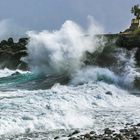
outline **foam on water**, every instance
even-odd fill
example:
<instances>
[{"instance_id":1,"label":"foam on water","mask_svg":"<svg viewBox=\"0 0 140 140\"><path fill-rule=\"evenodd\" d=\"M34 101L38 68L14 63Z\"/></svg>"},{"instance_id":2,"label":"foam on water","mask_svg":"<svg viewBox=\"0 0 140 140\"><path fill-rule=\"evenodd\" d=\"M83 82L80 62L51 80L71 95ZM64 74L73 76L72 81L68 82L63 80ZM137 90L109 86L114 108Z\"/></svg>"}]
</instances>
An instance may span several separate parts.
<instances>
[{"instance_id":1,"label":"foam on water","mask_svg":"<svg viewBox=\"0 0 140 140\"><path fill-rule=\"evenodd\" d=\"M10 70L6 68L5 69L1 69L0 72L0 78L5 77L11 76L13 74L17 72L22 74L31 73L29 71L15 70Z\"/></svg>"},{"instance_id":2,"label":"foam on water","mask_svg":"<svg viewBox=\"0 0 140 140\"><path fill-rule=\"evenodd\" d=\"M86 129L92 127L98 129L102 128L109 126L115 126L119 125L120 127L120 122L136 122L140 121L140 115L139 111L140 99L137 97L128 93L128 91L123 90L111 84L107 84L102 82L97 82L96 84L91 82L83 85L75 86L62 86L58 84L53 87L49 90L41 90L31 91L19 90L10 92L0 93L0 111L1 109L0 116L1 114L0 123L0 135L17 134L24 133L27 131L50 131L58 129L66 129L79 128ZM112 95L104 94L108 91L112 91Z\"/></svg>"},{"instance_id":3,"label":"foam on water","mask_svg":"<svg viewBox=\"0 0 140 140\"><path fill-rule=\"evenodd\" d=\"M134 52L127 54L128 53L123 51L117 56L118 62L115 66L120 72L113 72L113 66L108 68L103 68L98 66L85 66L84 62L85 58L85 53L88 52L93 53L100 47L103 42L94 35L102 32L100 28L94 24L92 24L85 30L73 21L66 21L62 26L60 30L49 32L51 31L43 31L39 33L33 32L28 32L30 39L27 47L28 55L25 59L28 63L32 71L30 76L27 72L6 70L0 70L0 77L2 81L4 77L6 87L8 89L4 92L0 91L0 137L3 135L12 135L37 131L51 131L63 129L71 129L75 128L84 129L92 128L98 130L108 127L112 127L116 129L128 122L133 123L140 122L140 98L129 93L131 88L130 88L135 78L139 73L135 66ZM30 84L29 80L32 80L30 85L34 86L33 82L39 84L38 80L43 86L47 83L35 75L34 77L34 72L39 72L47 79L50 75L60 75L68 76L70 82L66 85L55 84L51 89L45 90L36 90L28 91L27 88ZM13 79L13 77L9 79L10 75L14 74L15 72L24 73L25 75ZM20 90L17 85L20 83L25 84L25 90ZM14 90L10 91L7 83L12 83L12 87L15 87ZM122 83L127 85L125 89L122 85ZM0 85L0 89L2 90L2 85Z\"/></svg>"}]
</instances>

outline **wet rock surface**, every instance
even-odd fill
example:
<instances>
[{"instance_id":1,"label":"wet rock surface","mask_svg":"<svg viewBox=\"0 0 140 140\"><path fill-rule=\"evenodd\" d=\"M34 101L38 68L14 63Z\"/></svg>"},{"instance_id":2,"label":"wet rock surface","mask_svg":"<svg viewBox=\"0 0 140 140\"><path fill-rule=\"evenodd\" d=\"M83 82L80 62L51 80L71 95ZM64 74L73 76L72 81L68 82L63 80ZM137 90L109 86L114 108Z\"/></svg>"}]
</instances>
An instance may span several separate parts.
<instances>
[{"instance_id":1,"label":"wet rock surface","mask_svg":"<svg viewBox=\"0 0 140 140\"><path fill-rule=\"evenodd\" d=\"M26 139L33 140L140 140L140 124L133 125L127 124L126 125L123 129L118 130L120 131L115 131L109 128L105 128L102 133L99 134L92 130L88 132L86 131L87 132L76 130L70 131L68 132L63 130L59 130L56 132L31 132L29 131L22 135L18 135L9 137L4 137L4 136L0 138L0 140L4 140L2 139L9 140L7 139L14 140L28 140Z\"/></svg>"},{"instance_id":2,"label":"wet rock surface","mask_svg":"<svg viewBox=\"0 0 140 140\"><path fill-rule=\"evenodd\" d=\"M119 132L115 132L115 131L108 128L104 129L104 132L101 134L97 134L96 132L92 131L88 133L76 135L76 136L74 135L70 138L67 140L140 140L140 126L138 123L137 125L129 126L128 128L128 124L124 129L120 129Z\"/></svg>"},{"instance_id":3,"label":"wet rock surface","mask_svg":"<svg viewBox=\"0 0 140 140\"><path fill-rule=\"evenodd\" d=\"M18 69L16 68L24 70L28 69L27 68L27 64L25 62L21 61L21 58L26 56L27 55L27 51L25 50L27 50L26 46L28 42L28 38L22 38L17 41L19 42L13 42L15 41L11 38L7 39L9 40L2 40L0 43L0 69L6 68L13 69Z\"/></svg>"},{"instance_id":4,"label":"wet rock surface","mask_svg":"<svg viewBox=\"0 0 140 140\"><path fill-rule=\"evenodd\" d=\"M86 54L86 58L84 61L84 62L86 65L90 65L94 64L94 65L98 64L100 66L104 67L108 67L113 64L116 64L117 62L115 55L116 49L118 47L123 48L129 50L133 50L131 49L137 48L136 54L135 57L137 61L137 64L140 65L140 36L125 35L117 34L106 34L104 35L98 35L99 38L99 36L101 37L103 36L105 41L104 41L105 43L103 47L102 48L103 50L92 54L87 52ZM0 69L6 68L13 69L20 69L24 70L28 69L28 67L26 63L21 60L21 58L26 56L27 54L27 50L26 45L28 44L29 38L21 38L17 41L19 42L14 42L13 38L10 38L6 40L2 40L0 43ZM107 61L102 61L105 60ZM105 46L107 47L104 47Z\"/></svg>"}]
</instances>

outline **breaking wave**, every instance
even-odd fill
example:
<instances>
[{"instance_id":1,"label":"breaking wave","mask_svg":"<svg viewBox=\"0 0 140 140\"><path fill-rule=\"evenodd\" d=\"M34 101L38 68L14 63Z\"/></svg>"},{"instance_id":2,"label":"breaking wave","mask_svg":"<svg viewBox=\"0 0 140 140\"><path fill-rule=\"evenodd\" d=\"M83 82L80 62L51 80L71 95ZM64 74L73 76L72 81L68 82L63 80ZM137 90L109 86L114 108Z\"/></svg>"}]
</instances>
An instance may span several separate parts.
<instances>
[{"instance_id":1,"label":"breaking wave","mask_svg":"<svg viewBox=\"0 0 140 140\"><path fill-rule=\"evenodd\" d=\"M109 48L105 38L96 35L102 33L102 29L93 22L89 25L87 29L84 29L74 22L72 21L66 21L62 26L60 30L52 31L43 31L39 33L33 31L27 32L30 39L27 47L28 51L28 57L22 59L27 62L31 71L24 72L19 70L13 71L6 69L0 71L0 119L0 138L10 137L23 134L27 135L31 132L54 131L62 129L66 130L75 129L91 129L99 130L107 127L111 127L115 129L122 126L126 123L135 123L140 121L140 108L139 110L140 101L139 94L135 95L130 93L137 93L139 92L134 86L135 77L140 77L139 67L136 65L134 57L136 50L131 50L131 51L111 46Z\"/></svg>"},{"instance_id":2,"label":"breaking wave","mask_svg":"<svg viewBox=\"0 0 140 140\"><path fill-rule=\"evenodd\" d=\"M93 23L87 28L89 29L84 29L74 22L72 21L66 21L62 26L60 30L55 31L51 32L47 31L43 31L39 33L32 32L28 32L28 35L30 39L30 41L27 47L28 49L28 54L29 54L26 60L30 66L31 70L41 73L42 72L46 74L62 74L66 73L70 75L74 72L79 70L84 65L83 61L87 58L85 58L85 53L88 52L92 53L97 50L99 46L99 42L102 43L95 35L101 33L101 29L94 24Z\"/></svg>"}]
</instances>

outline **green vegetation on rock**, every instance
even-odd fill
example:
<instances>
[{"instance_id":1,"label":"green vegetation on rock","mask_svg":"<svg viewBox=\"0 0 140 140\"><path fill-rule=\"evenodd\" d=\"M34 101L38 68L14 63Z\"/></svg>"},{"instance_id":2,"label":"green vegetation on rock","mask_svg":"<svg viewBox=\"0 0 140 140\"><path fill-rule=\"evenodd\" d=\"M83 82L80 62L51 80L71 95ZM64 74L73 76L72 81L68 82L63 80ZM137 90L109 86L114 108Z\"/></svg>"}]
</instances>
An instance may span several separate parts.
<instances>
[{"instance_id":1,"label":"green vegetation on rock","mask_svg":"<svg viewBox=\"0 0 140 140\"><path fill-rule=\"evenodd\" d=\"M140 20L140 9L138 4L136 5L134 5L131 10L131 13L135 14L133 15L136 16L136 19Z\"/></svg>"}]
</instances>

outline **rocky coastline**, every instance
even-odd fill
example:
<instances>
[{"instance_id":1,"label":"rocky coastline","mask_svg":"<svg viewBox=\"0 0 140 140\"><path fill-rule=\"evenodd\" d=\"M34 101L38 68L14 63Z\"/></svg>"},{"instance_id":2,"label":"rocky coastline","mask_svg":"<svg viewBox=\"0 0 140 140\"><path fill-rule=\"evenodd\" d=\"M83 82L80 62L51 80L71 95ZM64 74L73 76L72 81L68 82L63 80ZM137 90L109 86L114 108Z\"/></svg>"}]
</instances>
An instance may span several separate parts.
<instances>
[{"instance_id":1,"label":"rocky coastline","mask_svg":"<svg viewBox=\"0 0 140 140\"><path fill-rule=\"evenodd\" d=\"M93 54L87 53L86 56L86 60L83 62L87 65L92 65L96 64L102 67L108 67L114 63L115 61L113 57L112 56L111 52L110 52L107 51L109 50L111 51L112 47L112 46L118 48L123 48L131 51L132 49L136 49L135 60L136 58L136 64L139 68L140 64L140 35L126 34L118 33L120 34L107 34L97 35L98 38L104 38L105 42L106 42L105 46L106 46L100 54L96 54L96 52ZM26 47L29 41L29 38L21 38L16 42L11 38L7 39L9 40L2 40L0 43L0 69L8 68L9 69L14 70L19 69L24 71L29 70L29 67L27 63L23 61L22 62L22 58L27 56L28 55L27 51L27 47ZM134 85L136 89L140 89L140 78L138 77L136 77L134 83ZM95 59L97 56L98 55L97 61L95 61ZM101 61L105 59L107 61Z\"/></svg>"},{"instance_id":2,"label":"rocky coastline","mask_svg":"<svg viewBox=\"0 0 140 140\"><path fill-rule=\"evenodd\" d=\"M17 69L26 70L28 69L28 65L20 59L23 57L27 56L27 50L26 45L28 44L29 38L21 38L17 41L19 42L14 42L12 38L7 39L9 40L2 40L0 43L0 69L8 68L9 69ZM120 47L126 49L131 50L135 48L137 48L137 51L135 57L138 65L140 65L140 37L139 35L137 36L121 34L106 34L102 35L97 35L97 37L101 37L105 38L106 42L108 46L115 45L116 47Z\"/></svg>"},{"instance_id":3,"label":"rocky coastline","mask_svg":"<svg viewBox=\"0 0 140 140\"><path fill-rule=\"evenodd\" d=\"M24 140L31 139L38 140L36 139L45 140L140 140L140 123L139 123L135 125L130 124L126 124L124 128L116 131L112 129L108 128L106 128L100 133L98 133L91 129L87 131L85 130L71 130L68 132L65 130L58 130L56 133L55 131L50 133L51 132L30 132L30 130L27 130L25 134L22 134L14 136L10 136L4 137L6 136L0 137L1 140L5 139L16 140Z\"/></svg>"},{"instance_id":4,"label":"rocky coastline","mask_svg":"<svg viewBox=\"0 0 140 140\"><path fill-rule=\"evenodd\" d=\"M114 131L109 128L103 129L103 133L99 134L94 131L90 131L85 133L78 130L76 130L68 134L58 135L54 135L53 139L64 140L140 140L140 123L135 125L129 124L125 124L127 125L123 128L125 129L120 129L119 132ZM16 42L11 38L7 39L9 40L4 40L0 42L0 69L8 68L9 69L14 69L29 70L28 65L24 62L23 62L21 58L27 56L28 54L26 45L28 44L29 38L21 38ZM99 37L103 36L107 40L108 46L115 45L116 47L120 47L129 50L131 50L135 48L137 49L135 57L136 59L137 65L140 65L140 36L136 36L120 34L108 34L104 35L98 35ZM25 140L28 136L29 139L34 137L39 139L39 135L44 135L44 138L46 138L48 133L32 133L27 131L27 132L23 137L23 135L18 136L10 139L20 139L21 136L24 139L25 136ZM139 90L140 86L140 78L136 78L135 83L135 85Z\"/></svg>"},{"instance_id":5,"label":"rocky coastline","mask_svg":"<svg viewBox=\"0 0 140 140\"><path fill-rule=\"evenodd\" d=\"M81 135L80 131L76 130L72 132L74 133L69 134L67 137L68 140L140 140L140 124L133 125L127 124L126 125L124 129L120 129L117 133L115 130L110 130L112 129L106 128L104 129L102 134L98 134L94 131L91 130L91 131L87 133L82 133ZM62 139L58 136L57 136L53 139L60 139L58 140Z\"/></svg>"}]
</instances>

